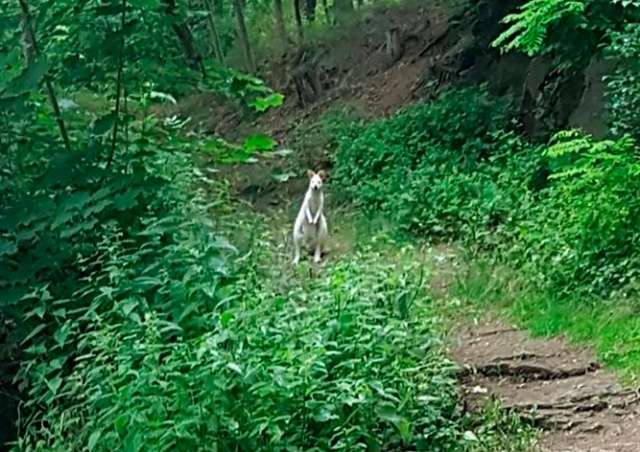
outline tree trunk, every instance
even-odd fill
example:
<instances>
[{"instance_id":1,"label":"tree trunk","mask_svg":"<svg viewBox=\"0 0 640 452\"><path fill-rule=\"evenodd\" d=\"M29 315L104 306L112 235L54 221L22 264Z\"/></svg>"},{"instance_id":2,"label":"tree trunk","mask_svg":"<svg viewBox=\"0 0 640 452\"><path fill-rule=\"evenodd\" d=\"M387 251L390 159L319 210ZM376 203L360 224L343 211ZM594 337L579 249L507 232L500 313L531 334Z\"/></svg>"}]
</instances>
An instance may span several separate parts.
<instances>
[{"instance_id":1,"label":"tree trunk","mask_svg":"<svg viewBox=\"0 0 640 452\"><path fill-rule=\"evenodd\" d=\"M281 50L284 52L287 46L287 36L284 17L283 9L282 0L273 0L274 18L275 16L276 33L280 42L281 46Z\"/></svg>"},{"instance_id":2,"label":"tree trunk","mask_svg":"<svg viewBox=\"0 0 640 452\"><path fill-rule=\"evenodd\" d=\"M316 50L312 47L302 44L298 49L292 60L289 69L290 80L293 84L293 86L298 98L298 104L303 108L311 104L317 100L321 93L321 87L318 72L318 56Z\"/></svg>"},{"instance_id":3,"label":"tree trunk","mask_svg":"<svg viewBox=\"0 0 640 452\"><path fill-rule=\"evenodd\" d=\"M247 31L243 8L242 4L242 0L233 0L233 5L236 17L238 37L243 48L243 52L245 57L245 62L247 66L247 69L250 73L254 74L256 70L252 51Z\"/></svg>"},{"instance_id":4,"label":"tree trunk","mask_svg":"<svg viewBox=\"0 0 640 452\"><path fill-rule=\"evenodd\" d=\"M31 22L31 18L28 0L18 0L20 6L23 46L23 54L25 58L25 62L27 67L34 64L39 53L36 39ZM44 80L48 98L52 108L60 134L66 149L71 152L71 146L65 124L61 114L58 101L54 91L53 86L49 78L45 75Z\"/></svg>"},{"instance_id":5,"label":"tree trunk","mask_svg":"<svg viewBox=\"0 0 640 452\"><path fill-rule=\"evenodd\" d=\"M353 0L335 0L334 5L336 20L341 21L344 17L349 15L354 12Z\"/></svg>"},{"instance_id":6,"label":"tree trunk","mask_svg":"<svg viewBox=\"0 0 640 452\"><path fill-rule=\"evenodd\" d=\"M217 27L215 20L214 7L211 0L205 0L205 4L208 12L209 30L213 48L217 60L221 63L223 67L226 65L225 62L224 55Z\"/></svg>"},{"instance_id":7,"label":"tree trunk","mask_svg":"<svg viewBox=\"0 0 640 452\"><path fill-rule=\"evenodd\" d=\"M301 12L301 8L300 4L301 0L294 0L294 14L295 18L299 44L301 45L303 41L304 37L303 27L302 20Z\"/></svg>"},{"instance_id":8,"label":"tree trunk","mask_svg":"<svg viewBox=\"0 0 640 452\"><path fill-rule=\"evenodd\" d=\"M401 55L401 47L398 28L392 25L386 32L386 46L387 56L390 64L393 64L397 62Z\"/></svg>"},{"instance_id":9,"label":"tree trunk","mask_svg":"<svg viewBox=\"0 0 640 452\"><path fill-rule=\"evenodd\" d=\"M201 71L204 77L206 73L201 55L195 44L191 31L186 23L180 23L177 21L176 4L175 0L164 0L165 6L165 13L170 17L173 29L180 43L184 53L187 64L191 69Z\"/></svg>"},{"instance_id":10,"label":"tree trunk","mask_svg":"<svg viewBox=\"0 0 640 452\"><path fill-rule=\"evenodd\" d=\"M312 24L315 20L315 13L317 4L317 0L305 0L304 5L304 12L307 19Z\"/></svg>"}]
</instances>

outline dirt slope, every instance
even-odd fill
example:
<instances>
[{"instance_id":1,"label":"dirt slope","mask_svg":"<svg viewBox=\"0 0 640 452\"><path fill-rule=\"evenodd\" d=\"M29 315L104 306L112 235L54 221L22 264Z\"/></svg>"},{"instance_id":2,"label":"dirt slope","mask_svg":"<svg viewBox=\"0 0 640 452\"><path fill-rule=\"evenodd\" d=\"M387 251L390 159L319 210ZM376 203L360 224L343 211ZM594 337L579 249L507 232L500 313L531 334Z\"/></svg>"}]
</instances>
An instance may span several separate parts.
<instances>
[{"instance_id":1,"label":"dirt slope","mask_svg":"<svg viewBox=\"0 0 640 452\"><path fill-rule=\"evenodd\" d=\"M590 352L584 348L570 347L563 338L531 339L523 332L501 321L460 330L457 336L458 342L453 351L453 357L466 368L462 376L465 399L472 410L480 405L489 396L501 400L505 408L529 415L536 424L543 429L542 450L552 452L637 452L640 448L640 395L635 391L624 390L612 373L602 370Z\"/></svg>"},{"instance_id":2,"label":"dirt slope","mask_svg":"<svg viewBox=\"0 0 640 452\"><path fill-rule=\"evenodd\" d=\"M283 145L289 145L291 131L302 122L307 122L333 107L349 105L365 117L377 117L391 114L411 102L428 100L447 87L463 85L487 85L494 94L511 96L520 114L523 132L535 135L551 128L578 126L600 136L606 131L605 125L602 76L607 64L595 61L578 74L568 78L552 70L544 60L530 58L517 54L502 55L490 45L504 27L500 21L507 14L516 10L523 0L437 0L428 2L409 0L403 3L368 7L342 26L328 29L313 37L303 51L295 47L283 56L264 58L260 65L260 75L272 87L286 95L283 107L271 110L249 125L236 106L212 94L199 94L182 99L177 107L163 107L162 114L190 116L194 127L234 140L253 131L269 133ZM389 59L386 49L387 34L393 29L397 31L400 53L395 61ZM316 79L318 93L304 83L304 73ZM307 87L303 90L313 99L301 99L295 80Z\"/></svg>"}]
</instances>

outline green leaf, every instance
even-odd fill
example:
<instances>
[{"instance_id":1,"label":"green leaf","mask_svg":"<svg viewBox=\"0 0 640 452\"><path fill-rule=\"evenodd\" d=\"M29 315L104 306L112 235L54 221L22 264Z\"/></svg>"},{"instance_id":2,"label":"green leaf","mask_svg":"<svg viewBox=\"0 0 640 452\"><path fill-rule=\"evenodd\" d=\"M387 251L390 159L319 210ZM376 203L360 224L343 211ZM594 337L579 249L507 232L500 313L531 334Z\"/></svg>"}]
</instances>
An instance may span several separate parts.
<instances>
[{"instance_id":1,"label":"green leaf","mask_svg":"<svg viewBox=\"0 0 640 452\"><path fill-rule=\"evenodd\" d=\"M411 424L407 419L403 418L401 418L397 424L398 431L400 436L403 441L406 441L410 439L411 431Z\"/></svg>"},{"instance_id":2,"label":"green leaf","mask_svg":"<svg viewBox=\"0 0 640 452\"><path fill-rule=\"evenodd\" d=\"M18 247L16 243L12 241L2 238L0 238L0 256L10 256L16 254L18 250Z\"/></svg>"},{"instance_id":3,"label":"green leaf","mask_svg":"<svg viewBox=\"0 0 640 452\"><path fill-rule=\"evenodd\" d=\"M114 198L113 202L115 209L121 211L128 210L134 207L138 204L137 197L140 191L134 190L130 190L118 195Z\"/></svg>"},{"instance_id":4,"label":"green leaf","mask_svg":"<svg viewBox=\"0 0 640 452\"><path fill-rule=\"evenodd\" d=\"M94 123L92 129L92 134L96 136L100 136L105 134L111 130L114 126L116 122L118 117L117 113L114 111L97 119Z\"/></svg>"},{"instance_id":5,"label":"green leaf","mask_svg":"<svg viewBox=\"0 0 640 452\"><path fill-rule=\"evenodd\" d=\"M469 431L465 431L463 435L464 440L470 442L478 442L479 440L478 438L473 432Z\"/></svg>"},{"instance_id":6,"label":"green leaf","mask_svg":"<svg viewBox=\"0 0 640 452\"><path fill-rule=\"evenodd\" d=\"M84 207L88 202L90 198L89 192L85 191L80 191L75 193L67 200L63 204L65 208L80 209L84 208Z\"/></svg>"},{"instance_id":7,"label":"green leaf","mask_svg":"<svg viewBox=\"0 0 640 452\"><path fill-rule=\"evenodd\" d=\"M54 334L54 339L58 345L58 346L63 347L65 344L68 336L71 331L71 322L67 322L57 329Z\"/></svg>"},{"instance_id":8,"label":"green leaf","mask_svg":"<svg viewBox=\"0 0 640 452\"><path fill-rule=\"evenodd\" d=\"M337 415L333 414L330 410L325 407L324 407L319 410L313 415L313 418L316 422L323 423L327 422L333 419L337 419L338 417Z\"/></svg>"},{"instance_id":9,"label":"green leaf","mask_svg":"<svg viewBox=\"0 0 640 452\"><path fill-rule=\"evenodd\" d=\"M126 301L125 301L122 307L122 311L125 316L129 316L137 307L139 303L138 302L138 301L134 299L130 299Z\"/></svg>"},{"instance_id":10,"label":"green leaf","mask_svg":"<svg viewBox=\"0 0 640 452\"><path fill-rule=\"evenodd\" d=\"M132 282L132 286L135 290L146 291L163 285L163 281L157 278L144 276L136 277Z\"/></svg>"},{"instance_id":11,"label":"green leaf","mask_svg":"<svg viewBox=\"0 0 640 452\"><path fill-rule=\"evenodd\" d=\"M241 368L238 364L234 363L229 363L228 362L227 367L240 375L244 374L243 373Z\"/></svg>"},{"instance_id":12,"label":"green leaf","mask_svg":"<svg viewBox=\"0 0 640 452\"><path fill-rule=\"evenodd\" d=\"M246 151L252 152L260 150L264 150L268 151L273 149L277 143L273 139L265 135L258 134L249 138L245 141L243 146Z\"/></svg>"},{"instance_id":13,"label":"green leaf","mask_svg":"<svg viewBox=\"0 0 640 452\"><path fill-rule=\"evenodd\" d=\"M227 328L229 324L233 318L233 312L229 311L226 311L222 313L220 318L221 324L223 328Z\"/></svg>"},{"instance_id":14,"label":"green leaf","mask_svg":"<svg viewBox=\"0 0 640 452\"><path fill-rule=\"evenodd\" d=\"M250 105L258 112L263 112L270 108L277 107L282 105L284 100L284 95L279 93L272 93L267 96L259 98L252 101Z\"/></svg>"},{"instance_id":15,"label":"green leaf","mask_svg":"<svg viewBox=\"0 0 640 452\"><path fill-rule=\"evenodd\" d=\"M34 60L34 62L23 71L20 76L16 77L11 83L7 91L12 94L20 94L37 90L41 81L46 74L49 67L45 57L39 57Z\"/></svg>"},{"instance_id":16,"label":"green leaf","mask_svg":"<svg viewBox=\"0 0 640 452\"><path fill-rule=\"evenodd\" d=\"M401 418L397 413L396 407L390 403L386 402L379 405L376 409L376 413L380 420L390 422L395 424L399 422Z\"/></svg>"},{"instance_id":17,"label":"green leaf","mask_svg":"<svg viewBox=\"0 0 640 452\"><path fill-rule=\"evenodd\" d=\"M45 324L40 324L34 328L24 340L22 340L21 345L25 344L30 340L41 332L45 329L47 325Z\"/></svg>"},{"instance_id":18,"label":"green leaf","mask_svg":"<svg viewBox=\"0 0 640 452\"><path fill-rule=\"evenodd\" d=\"M165 101L171 104L176 105L177 103L176 99L171 95L167 93L159 92L155 91L151 91L150 96L150 98L154 100L157 99ZM150 2L155 2L159 5L160 4L155 1L157 0L150 0Z\"/></svg>"},{"instance_id":19,"label":"green leaf","mask_svg":"<svg viewBox=\"0 0 640 452\"><path fill-rule=\"evenodd\" d=\"M101 436L101 431L97 430L99 431L94 431L90 436L88 442L88 448L90 451L94 449L98 442Z\"/></svg>"},{"instance_id":20,"label":"green leaf","mask_svg":"<svg viewBox=\"0 0 640 452\"><path fill-rule=\"evenodd\" d=\"M46 381L46 384L53 394L56 394L62 383L62 378L58 376L55 377Z\"/></svg>"},{"instance_id":21,"label":"green leaf","mask_svg":"<svg viewBox=\"0 0 640 452\"><path fill-rule=\"evenodd\" d=\"M42 305L37 306L33 309L25 314L25 318L28 319L34 316L38 316L39 320L43 318L45 313L46 313L46 305L44 304L40 304Z\"/></svg>"}]
</instances>

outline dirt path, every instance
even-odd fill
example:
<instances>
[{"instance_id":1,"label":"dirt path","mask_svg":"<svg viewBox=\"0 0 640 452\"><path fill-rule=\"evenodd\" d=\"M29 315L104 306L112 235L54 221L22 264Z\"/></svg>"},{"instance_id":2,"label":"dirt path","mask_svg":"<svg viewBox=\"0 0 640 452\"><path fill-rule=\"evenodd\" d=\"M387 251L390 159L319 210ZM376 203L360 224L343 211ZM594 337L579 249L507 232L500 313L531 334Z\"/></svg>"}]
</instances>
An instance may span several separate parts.
<instances>
[{"instance_id":1,"label":"dirt path","mask_svg":"<svg viewBox=\"0 0 640 452\"><path fill-rule=\"evenodd\" d=\"M465 368L462 378L464 395L472 410L489 397L499 398L505 407L528 415L543 431L541 449L546 452L640 452L640 394L636 391L627 391L620 386L615 375L601 369L588 349L569 346L563 339L532 339L525 333L503 322L493 322L481 326L461 329L457 335L457 343L452 350L454 358Z\"/></svg>"}]
</instances>

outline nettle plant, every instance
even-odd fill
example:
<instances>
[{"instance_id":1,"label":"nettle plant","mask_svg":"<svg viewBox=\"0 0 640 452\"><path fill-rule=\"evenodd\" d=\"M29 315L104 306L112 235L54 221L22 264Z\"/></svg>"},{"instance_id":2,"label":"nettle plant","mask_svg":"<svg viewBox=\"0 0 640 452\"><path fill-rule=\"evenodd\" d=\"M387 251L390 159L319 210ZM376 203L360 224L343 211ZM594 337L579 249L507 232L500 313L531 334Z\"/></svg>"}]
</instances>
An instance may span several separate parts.
<instances>
[{"instance_id":1,"label":"nettle plant","mask_svg":"<svg viewBox=\"0 0 640 452\"><path fill-rule=\"evenodd\" d=\"M116 229L99 245L104 269L96 274L89 295L93 296L92 308L81 319L83 327L77 334L78 354L73 367L47 391L43 383L37 401L45 407L19 441L19 450L181 450L256 451L291 450L387 450L454 451L462 444L453 364L443 355L441 345L434 333L434 319L429 313L430 299L423 284L419 264L379 264L385 260L375 252L365 250L329 268L327 274L316 280L300 280L295 284L282 284L282 272L258 270L254 265L235 269L236 282L233 287L220 284L220 270L203 274L201 260L185 261L183 254L204 248L191 239L179 240L156 262L157 269L139 274L145 251L132 252ZM159 292L156 304L145 301L139 290L154 287ZM201 313L200 304L222 294L217 308ZM181 311L182 319L169 318L167 307ZM184 279L172 278L171 268L190 276Z\"/></svg>"},{"instance_id":2,"label":"nettle plant","mask_svg":"<svg viewBox=\"0 0 640 452\"><path fill-rule=\"evenodd\" d=\"M116 351L115 338L134 348L152 339L164 344L195 339L210 328L209 314L218 310L234 277L227 264L234 248L217 233L214 212L225 198L221 185L211 183L195 167L194 148L206 147L218 157L231 152L225 143L198 136L184 137L185 118L159 119L148 113L153 99L158 97L143 66L129 62L149 41L138 36L149 30L134 19L143 15L145 8L156 8L156 2L93 5L67 1L30 12L28 2L8 5L0 35L0 49L7 50L0 62L1 140L5 151L0 159L0 320L7 331L5 346L17 375L0 375L1 380L13 379L21 400L17 450L74 450L96 445L102 434L97 419L120 408L95 391L77 395L73 383L89 389L94 363L116 359L105 350ZM259 112L282 100L259 82L237 93ZM74 94L84 80L106 108L86 109L58 95L58 90ZM104 58L104 74L89 83L66 58L90 53L100 39L105 41L86 62L88 73ZM124 378L136 375L145 362L142 355L123 356L131 366ZM117 389L122 374L109 379L107 370L96 377ZM77 21L57 29L54 18L60 15ZM134 421L120 417L111 420L120 427ZM75 396L92 406L87 412L74 401ZM94 21L99 23L91 36L82 33ZM70 430L52 427L65 418ZM148 376L149 403L155 382ZM55 39L54 32L61 32L70 39ZM134 411L136 423L147 414ZM37 36L32 20L40 25ZM145 421L155 426L152 416Z\"/></svg>"}]
</instances>

